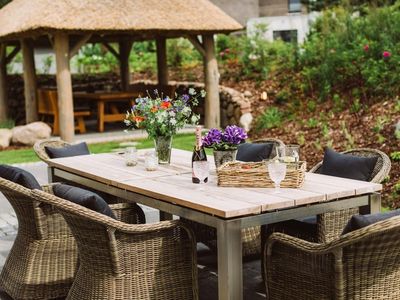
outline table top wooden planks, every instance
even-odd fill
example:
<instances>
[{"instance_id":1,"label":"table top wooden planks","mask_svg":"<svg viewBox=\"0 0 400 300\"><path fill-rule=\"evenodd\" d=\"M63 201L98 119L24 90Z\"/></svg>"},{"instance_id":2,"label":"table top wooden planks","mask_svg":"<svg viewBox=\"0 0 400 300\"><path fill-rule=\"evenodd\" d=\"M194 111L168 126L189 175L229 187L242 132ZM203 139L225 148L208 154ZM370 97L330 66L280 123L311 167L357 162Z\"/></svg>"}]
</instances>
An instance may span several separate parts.
<instances>
[{"instance_id":1,"label":"table top wooden planks","mask_svg":"<svg viewBox=\"0 0 400 300\"><path fill-rule=\"evenodd\" d=\"M221 187L217 186L217 180L212 157L209 157L210 165L210 175L208 184L199 185L191 183L191 151L172 149L171 165L160 165L156 171L146 171L144 167L144 154L146 150L140 150L138 166L126 167L123 156L116 154L97 154L54 159L49 161L49 166L121 189L133 192L188 208L197 210L224 218L230 218L253 214L258 214L268 211L288 208L296 206L317 203L342 198L355 196L380 191L383 187L378 184L317 174L306 173L304 185L298 189L282 188L280 194L275 194L273 188L255 188Z\"/></svg>"},{"instance_id":2,"label":"table top wooden planks","mask_svg":"<svg viewBox=\"0 0 400 300\"><path fill-rule=\"evenodd\" d=\"M78 99L83 99L99 101L102 100L111 101L115 101L129 99L133 99L139 96L139 92L133 92L111 91L109 92L105 91L100 91L91 93L83 92L77 92L73 93L73 96Z\"/></svg>"}]
</instances>

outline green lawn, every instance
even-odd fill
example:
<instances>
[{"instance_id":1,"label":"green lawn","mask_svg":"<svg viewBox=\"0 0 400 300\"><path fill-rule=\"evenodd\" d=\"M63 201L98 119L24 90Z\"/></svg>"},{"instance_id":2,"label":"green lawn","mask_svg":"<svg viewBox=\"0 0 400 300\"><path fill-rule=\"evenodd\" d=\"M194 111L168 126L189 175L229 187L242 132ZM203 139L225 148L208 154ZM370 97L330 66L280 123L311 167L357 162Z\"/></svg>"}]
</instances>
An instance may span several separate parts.
<instances>
[{"instance_id":1,"label":"green lawn","mask_svg":"<svg viewBox=\"0 0 400 300\"><path fill-rule=\"evenodd\" d=\"M8 150L0 151L0 164L11 164L31 162L40 161L34 152L30 147L30 149ZM173 137L173 147L175 148L192 151L195 142L195 138L193 134L180 134ZM90 144L89 147L91 153L105 153L115 151L123 147L123 143L117 142L108 142L106 143ZM141 139L139 140L135 140L137 143L136 147L139 149L155 147L152 139ZM211 153L208 148L208 153Z\"/></svg>"}]
</instances>

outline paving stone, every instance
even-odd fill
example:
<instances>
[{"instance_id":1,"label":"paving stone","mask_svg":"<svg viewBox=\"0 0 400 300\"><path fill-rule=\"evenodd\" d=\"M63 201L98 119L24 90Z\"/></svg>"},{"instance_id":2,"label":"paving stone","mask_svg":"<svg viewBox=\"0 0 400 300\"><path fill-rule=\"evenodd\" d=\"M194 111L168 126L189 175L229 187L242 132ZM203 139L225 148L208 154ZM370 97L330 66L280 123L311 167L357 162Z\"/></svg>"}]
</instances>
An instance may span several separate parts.
<instances>
[{"instance_id":1,"label":"paving stone","mask_svg":"<svg viewBox=\"0 0 400 300\"><path fill-rule=\"evenodd\" d=\"M16 216L15 216L10 213L4 213L0 214L0 220L4 220L6 222L10 225L12 225L14 226L18 224L18 220L17 220Z\"/></svg>"}]
</instances>

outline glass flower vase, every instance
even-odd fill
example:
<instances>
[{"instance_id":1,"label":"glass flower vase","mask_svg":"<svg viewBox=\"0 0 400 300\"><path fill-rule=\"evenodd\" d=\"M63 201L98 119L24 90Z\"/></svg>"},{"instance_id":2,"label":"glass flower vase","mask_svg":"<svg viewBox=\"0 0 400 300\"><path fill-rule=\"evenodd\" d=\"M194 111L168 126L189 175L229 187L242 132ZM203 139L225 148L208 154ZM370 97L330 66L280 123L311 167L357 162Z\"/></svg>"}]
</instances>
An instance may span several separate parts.
<instances>
[{"instance_id":1,"label":"glass flower vase","mask_svg":"<svg viewBox=\"0 0 400 300\"><path fill-rule=\"evenodd\" d=\"M234 150L214 150L213 152L215 165L217 169L221 166L226 162L231 161L236 161L237 149Z\"/></svg>"},{"instance_id":2,"label":"glass flower vase","mask_svg":"<svg viewBox=\"0 0 400 300\"><path fill-rule=\"evenodd\" d=\"M158 163L161 164L170 164L171 151L172 143L172 136L156 136L158 137L154 138L155 147L158 157Z\"/></svg>"}]
</instances>

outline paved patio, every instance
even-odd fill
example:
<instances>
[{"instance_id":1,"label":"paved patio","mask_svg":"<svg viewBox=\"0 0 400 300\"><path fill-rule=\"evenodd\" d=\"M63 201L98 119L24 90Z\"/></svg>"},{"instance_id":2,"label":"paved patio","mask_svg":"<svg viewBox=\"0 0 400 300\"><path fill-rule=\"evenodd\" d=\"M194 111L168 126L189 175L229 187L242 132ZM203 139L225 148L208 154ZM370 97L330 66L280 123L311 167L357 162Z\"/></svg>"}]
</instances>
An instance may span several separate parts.
<instances>
[{"instance_id":1,"label":"paved patio","mask_svg":"<svg viewBox=\"0 0 400 300\"><path fill-rule=\"evenodd\" d=\"M198 266L199 274L200 300L217 300L218 296L217 281L218 281L216 257L203 245L199 243L198 250ZM2 269L6 258L11 248L16 235L18 223L14 211L4 196L0 193L0 270ZM244 299L251 300L266 299L260 271L260 260L252 260L244 263L244 271L243 269L245 295ZM29 171L36 177L40 184L45 184L48 182L47 169L47 165L42 162L15 165ZM159 220L158 215L158 211L148 207L142 206L145 212L147 222L156 222ZM98 141L118 140L122 139L115 134L108 137L104 135L96 135ZM9 299L0 294L0 299ZM83 140L81 136L77 136L77 140ZM88 135L83 138L87 139Z\"/></svg>"}]
</instances>

